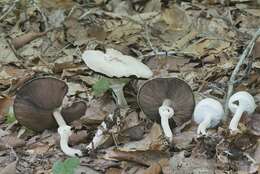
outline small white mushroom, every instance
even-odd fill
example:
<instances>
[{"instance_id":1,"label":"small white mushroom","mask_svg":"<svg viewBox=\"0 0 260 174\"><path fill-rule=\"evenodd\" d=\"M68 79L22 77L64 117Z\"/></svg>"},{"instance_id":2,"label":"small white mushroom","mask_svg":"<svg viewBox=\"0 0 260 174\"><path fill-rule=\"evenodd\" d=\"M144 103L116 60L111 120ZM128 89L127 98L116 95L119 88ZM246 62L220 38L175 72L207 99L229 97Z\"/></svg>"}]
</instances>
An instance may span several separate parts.
<instances>
[{"instance_id":1,"label":"small white mushroom","mask_svg":"<svg viewBox=\"0 0 260 174\"><path fill-rule=\"evenodd\" d=\"M246 112L249 114L251 114L255 111L256 107L256 105L254 99L252 95L245 91L241 91L232 95L229 100L228 106L232 113L234 113L234 115L229 125L229 129L233 132L239 131L238 126L238 124L240 120L243 113Z\"/></svg>"},{"instance_id":2,"label":"small white mushroom","mask_svg":"<svg viewBox=\"0 0 260 174\"><path fill-rule=\"evenodd\" d=\"M116 78L124 77L128 77L133 75L139 78L148 78L152 77L153 74L149 67L144 64L133 57L126 55L124 55L120 52L114 49L106 49L106 53L103 52L98 50L87 50L83 53L82 58L88 67L94 71L104 74L109 77L118 77ZM117 104L122 107L126 107L128 105L124 96L123 89L124 85L120 84L122 85L111 85L111 89L112 89L117 99Z\"/></svg>"},{"instance_id":3,"label":"small white mushroom","mask_svg":"<svg viewBox=\"0 0 260 174\"><path fill-rule=\"evenodd\" d=\"M194 118L194 121L198 124L199 124L197 131L198 136L199 135L201 134L203 135L207 135L206 129L209 128L211 128L217 126L224 115L224 111L222 106L220 102L214 99L210 98L208 98L201 100L196 106L193 114Z\"/></svg>"}]
</instances>

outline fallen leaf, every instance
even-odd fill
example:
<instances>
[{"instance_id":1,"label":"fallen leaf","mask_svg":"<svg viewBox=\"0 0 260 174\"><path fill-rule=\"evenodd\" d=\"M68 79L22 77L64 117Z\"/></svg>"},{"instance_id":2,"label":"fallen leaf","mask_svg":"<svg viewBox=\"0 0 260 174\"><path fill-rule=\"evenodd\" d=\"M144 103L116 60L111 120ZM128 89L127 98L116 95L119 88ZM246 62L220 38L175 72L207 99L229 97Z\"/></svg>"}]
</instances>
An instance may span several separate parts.
<instances>
[{"instance_id":1,"label":"fallen leaf","mask_svg":"<svg viewBox=\"0 0 260 174\"><path fill-rule=\"evenodd\" d=\"M103 157L105 158L103 159L111 160L124 161L135 162L142 165L147 166L149 166L163 158L166 158L170 155L166 153L167 152L148 150L146 151L130 151L130 152L118 150L108 150L107 148L106 153Z\"/></svg>"},{"instance_id":2,"label":"fallen leaf","mask_svg":"<svg viewBox=\"0 0 260 174\"><path fill-rule=\"evenodd\" d=\"M45 35L48 33L46 32L31 32L27 33L21 36L19 36L15 38L13 38L11 42L15 49L18 49L29 43L35 39Z\"/></svg>"},{"instance_id":3,"label":"fallen leaf","mask_svg":"<svg viewBox=\"0 0 260 174\"><path fill-rule=\"evenodd\" d=\"M14 162L13 162L9 164L3 169L0 171L0 174L16 174L16 169L17 161L16 161Z\"/></svg>"},{"instance_id":4,"label":"fallen leaf","mask_svg":"<svg viewBox=\"0 0 260 174\"><path fill-rule=\"evenodd\" d=\"M157 163L152 164L148 169L147 169L142 173L144 174L162 174L162 170L161 166Z\"/></svg>"},{"instance_id":5,"label":"fallen leaf","mask_svg":"<svg viewBox=\"0 0 260 174\"><path fill-rule=\"evenodd\" d=\"M4 117L3 116L7 113L8 113L9 109L13 103L14 98L13 97L5 96L6 97L0 98L0 119Z\"/></svg>"},{"instance_id":6,"label":"fallen leaf","mask_svg":"<svg viewBox=\"0 0 260 174\"><path fill-rule=\"evenodd\" d=\"M0 141L0 150L4 150L9 148L9 146L14 148L21 147L25 145L25 141L14 136L13 136L9 135L11 136L6 136L1 138Z\"/></svg>"},{"instance_id":7,"label":"fallen leaf","mask_svg":"<svg viewBox=\"0 0 260 174\"><path fill-rule=\"evenodd\" d=\"M215 163L214 159L207 159L199 158L187 157L187 159L184 155L184 151L181 152L173 156L170 161L170 165L175 174L181 174L189 172L197 173L201 173L214 174L215 164Z\"/></svg>"},{"instance_id":8,"label":"fallen leaf","mask_svg":"<svg viewBox=\"0 0 260 174\"><path fill-rule=\"evenodd\" d=\"M167 140L163 140L163 133L160 125L156 123L154 123L150 131L150 133L145 136L145 138L139 141L134 141L126 143L124 146L118 148L123 151L136 151L140 150L144 151L149 150L159 150L157 151L164 150L166 147L168 145L163 142Z\"/></svg>"}]
</instances>

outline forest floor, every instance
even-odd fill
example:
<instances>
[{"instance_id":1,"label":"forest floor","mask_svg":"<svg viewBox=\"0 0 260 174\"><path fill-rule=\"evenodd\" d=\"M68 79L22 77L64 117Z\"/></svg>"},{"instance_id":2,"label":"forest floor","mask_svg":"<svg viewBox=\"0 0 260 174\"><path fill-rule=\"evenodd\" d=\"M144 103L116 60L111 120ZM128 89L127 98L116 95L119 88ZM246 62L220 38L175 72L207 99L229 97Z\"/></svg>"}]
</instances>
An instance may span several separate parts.
<instances>
[{"instance_id":1,"label":"forest floor","mask_svg":"<svg viewBox=\"0 0 260 174\"><path fill-rule=\"evenodd\" d=\"M260 106L260 39L257 39L260 33L260 2L252 0L210 0L174 2L170 0L14 0L0 0L0 174L100 174L192 174L220 174L224 173L253 174L260 173ZM207 97L214 98L222 104L228 117L217 126L208 130L208 136L197 136L197 126L191 114L188 121L174 128L172 142L168 142L160 125L147 118L138 104L137 97L139 88L146 79L133 76L116 80L128 80L123 92L129 107L120 109L107 84L108 77L92 70L82 59L82 55L85 50L104 50L112 48L141 61L153 71L152 78L163 77L177 77L184 80L192 89L196 103ZM50 76L65 81L69 89L66 95L69 101L83 100L87 105L87 110L80 118L70 123L73 133L69 140L69 145L84 152L84 156L73 158L67 156L61 151L57 129L46 130L37 132L27 128L17 121L14 111L14 102L17 92L27 81L44 76ZM233 114L228 111L226 103L231 94L238 91L247 91L254 97L257 107L253 114L244 113L239 124L240 132L234 135L230 133L228 126ZM96 149L87 149L102 122L107 119L109 114L115 118L110 124L102 137L102 141ZM236 66L238 71L233 72ZM46 96L44 100L50 100Z\"/></svg>"}]
</instances>

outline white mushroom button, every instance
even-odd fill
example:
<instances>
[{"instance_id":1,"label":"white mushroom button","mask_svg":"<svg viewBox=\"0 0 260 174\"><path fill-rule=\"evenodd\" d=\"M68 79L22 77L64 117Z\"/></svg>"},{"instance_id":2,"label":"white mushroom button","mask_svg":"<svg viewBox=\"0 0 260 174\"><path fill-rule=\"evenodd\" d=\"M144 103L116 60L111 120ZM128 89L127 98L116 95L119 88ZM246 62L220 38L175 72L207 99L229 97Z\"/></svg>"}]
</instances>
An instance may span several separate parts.
<instances>
[{"instance_id":1,"label":"white mushroom button","mask_svg":"<svg viewBox=\"0 0 260 174\"><path fill-rule=\"evenodd\" d=\"M193 114L194 118L194 121L198 124L199 124L197 131L197 134L200 135L205 135L207 134L206 129L209 128L217 126L224 115L224 111L222 106L220 102L214 99L210 98L208 98L201 100L196 106Z\"/></svg>"},{"instance_id":2,"label":"white mushroom button","mask_svg":"<svg viewBox=\"0 0 260 174\"><path fill-rule=\"evenodd\" d=\"M228 106L231 111L234 115L229 125L229 129L233 132L239 131L238 126L238 124L240 120L243 113L245 112L249 114L251 114L255 111L256 107L256 105L254 99L252 95L245 91L241 91L232 95L229 100Z\"/></svg>"}]
</instances>

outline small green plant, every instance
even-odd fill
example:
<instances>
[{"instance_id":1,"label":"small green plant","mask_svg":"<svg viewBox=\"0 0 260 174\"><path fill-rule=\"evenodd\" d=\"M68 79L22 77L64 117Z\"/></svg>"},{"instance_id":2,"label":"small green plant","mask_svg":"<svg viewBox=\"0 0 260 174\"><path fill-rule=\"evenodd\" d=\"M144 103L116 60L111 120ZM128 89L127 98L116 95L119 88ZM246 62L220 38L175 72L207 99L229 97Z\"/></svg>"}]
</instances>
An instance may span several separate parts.
<instances>
[{"instance_id":1,"label":"small green plant","mask_svg":"<svg viewBox=\"0 0 260 174\"><path fill-rule=\"evenodd\" d=\"M62 162L63 161L59 161L55 162L52 168L52 173L55 174L74 174L75 170L79 165L80 164L80 160L77 158L70 158L66 159L66 160Z\"/></svg>"},{"instance_id":2,"label":"small green plant","mask_svg":"<svg viewBox=\"0 0 260 174\"><path fill-rule=\"evenodd\" d=\"M10 106L9 111L6 115L6 121L4 121L8 124L11 124L16 121L16 118L14 114L12 106L11 108Z\"/></svg>"},{"instance_id":3,"label":"small green plant","mask_svg":"<svg viewBox=\"0 0 260 174\"><path fill-rule=\"evenodd\" d=\"M110 87L110 85L109 81L105 78L102 78L96 82L92 87L92 89L94 93L95 96L99 96L106 92Z\"/></svg>"}]
</instances>

